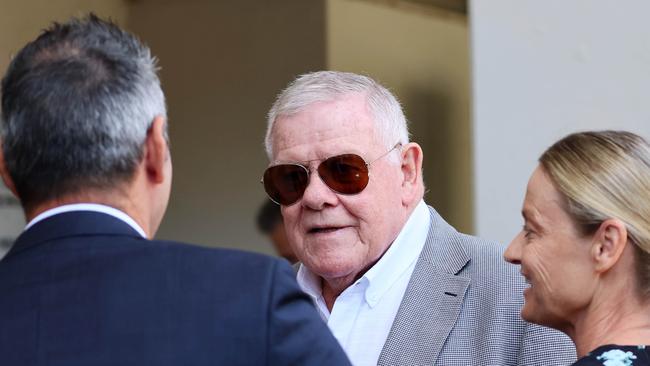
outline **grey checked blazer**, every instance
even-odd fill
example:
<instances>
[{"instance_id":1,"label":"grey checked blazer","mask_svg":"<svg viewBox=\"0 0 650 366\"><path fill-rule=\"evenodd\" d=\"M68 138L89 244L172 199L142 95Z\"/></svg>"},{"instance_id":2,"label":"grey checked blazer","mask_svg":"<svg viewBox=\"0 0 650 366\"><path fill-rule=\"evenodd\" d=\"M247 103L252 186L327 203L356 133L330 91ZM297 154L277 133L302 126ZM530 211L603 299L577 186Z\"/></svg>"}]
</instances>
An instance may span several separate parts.
<instances>
[{"instance_id":1,"label":"grey checked blazer","mask_svg":"<svg viewBox=\"0 0 650 366\"><path fill-rule=\"evenodd\" d=\"M484 365L496 366L517 365L570 365L575 359L575 350L570 339L559 332L523 321L520 316L525 284L517 266L507 264L502 257L504 246L459 233L442 219L434 209L430 207L431 224L426 243L420 255L401 304L377 364L410 366L425 365L456 365L461 366Z\"/></svg>"}]
</instances>

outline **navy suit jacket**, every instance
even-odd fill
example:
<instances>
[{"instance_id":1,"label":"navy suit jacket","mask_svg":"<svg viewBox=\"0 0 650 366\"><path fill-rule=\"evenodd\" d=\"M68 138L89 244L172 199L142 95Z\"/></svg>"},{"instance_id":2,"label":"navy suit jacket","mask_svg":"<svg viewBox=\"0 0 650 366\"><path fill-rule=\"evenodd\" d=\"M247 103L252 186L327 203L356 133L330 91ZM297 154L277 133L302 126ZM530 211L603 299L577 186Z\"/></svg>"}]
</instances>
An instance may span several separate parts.
<instances>
[{"instance_id":1,"label":"navy suit jacket","mask_svg":"<svg viewBox=\"0 0 650 366\"><path fill-rule=\"evenodd\" d=\"M102 213L80 211L59 214L39 222L22 234L0 264L0 365L349 365L346 356L315 311L308 297L300 291L287 262L265 256L235 251L203 248L179 243L144 239L122 221Z\"/></svg>"}]
</instances>

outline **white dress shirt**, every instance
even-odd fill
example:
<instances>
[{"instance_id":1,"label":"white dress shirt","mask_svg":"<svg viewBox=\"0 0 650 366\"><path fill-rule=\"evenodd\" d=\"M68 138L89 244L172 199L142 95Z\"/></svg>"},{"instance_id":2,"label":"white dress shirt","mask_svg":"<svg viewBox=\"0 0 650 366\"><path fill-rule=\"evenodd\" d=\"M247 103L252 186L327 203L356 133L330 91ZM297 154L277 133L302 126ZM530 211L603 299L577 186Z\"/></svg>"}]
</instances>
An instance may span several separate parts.
<instances>
[{"instance_id":1,"label":"white dress shirt","mask_svg":"<svg viewBox=\"0 0 650 366\"><path fill-rule=\"evenodd\" d=\"M301 264L297 277L298 282L304 291L314 300L321 315L355 366L376 365L408 284L418 258L426 240L430 224L430 213L424 201L420 201L395 240L379 261L358 280L339 295L336 299L331 314L328 310L321 292L321 279Z\"/></svg>"},{"instance_id":2,"label":"white dress shirt","mask_svg":"<svg viewBox=\"0 0 650 366\"><path fill-rule=\"evenodd\" d=\"M67 212L80 211L90 211L103 213L114 217L126 223L139 233L142 237L147 238L147 237L143 229L137 224L135 220L122 211L112 207L100 204L90 203L79 203L77 204L71 204L59 206L45 211L33 218L26 226L24 230L28 229L38 222L55 215Z\"/></svg>"}]
</instances>

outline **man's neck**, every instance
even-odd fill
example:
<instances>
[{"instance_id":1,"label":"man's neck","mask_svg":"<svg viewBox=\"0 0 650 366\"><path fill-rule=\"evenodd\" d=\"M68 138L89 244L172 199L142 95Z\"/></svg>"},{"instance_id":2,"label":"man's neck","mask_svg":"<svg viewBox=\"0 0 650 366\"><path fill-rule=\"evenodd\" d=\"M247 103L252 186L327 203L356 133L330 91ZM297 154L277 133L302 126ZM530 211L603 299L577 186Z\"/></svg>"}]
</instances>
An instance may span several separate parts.
<instances>
[{"instance_id":1,"label":"man's neck","mask_svg":"<svg viewBox=\"0 0 650 366\"><path fill-rule=\"evenodd\" d=\"M83 203L98 204L114 208L123 212L134 220L144 231L147 237L151 238L152 234L149 227L148 222L134 203L125 193L118 190L105 190L99 191L87 192L69 195L41 203L25 211L25 217L27 222L29 222L42 213L55 208L68 205Z\"/></svg>"},{"instance_id":2,"label":"man's neck","mask_svg":"<svg viewBox=\"0 0 650 366\"><path fill-rule=\"evenodd\" d=\"M361 271L357 273L348 276L331 279L321 279L322 283L322 288L321 293L328 309L331 312L335 302L339 295L346 289L365 274L381 257L381 255L379 258Z\"/></svg>"}]
</instances>

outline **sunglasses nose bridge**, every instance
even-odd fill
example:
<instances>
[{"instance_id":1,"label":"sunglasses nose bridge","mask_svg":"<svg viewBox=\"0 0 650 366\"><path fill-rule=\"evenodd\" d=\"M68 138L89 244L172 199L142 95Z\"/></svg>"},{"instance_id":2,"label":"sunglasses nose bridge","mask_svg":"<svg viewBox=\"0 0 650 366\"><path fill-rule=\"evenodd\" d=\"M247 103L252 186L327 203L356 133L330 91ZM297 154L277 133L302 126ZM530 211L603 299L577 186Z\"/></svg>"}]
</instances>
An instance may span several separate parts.
<instances>
[{"instance_id":1,"label":"sunglasses nose bridge","mask_svg":"<svg viewBox=\"0 0 650 366\"><path fill-rule=\"evenodd\" d=\"M336 193L326 182L326 181L319 171L320 164L316 164L305 167L308 173L308 179L302 195L302 204L309 207L316 209L320 208L327 204L333 204L336 199Z\"/></svg>"},{"instance_id":2,"label":"sunglasses nose bridge","mask_svg":"<svg viewBox=\"0 0 650 366\"><path fill-rule=\"evenodd\" d=\"M320 184L324 187L329 191L336 193L332 189L326 182L324 178L319 171L319 167L320 167L322 163L310 162L306 164L293 164L300 167L306 174L306 179L303 187L302 188L302 193L298 199L299 200L304 199L305 196L314 184ZM318 177L317 182L314 182L314 177Z\"/></svg>"}]
</instances>

